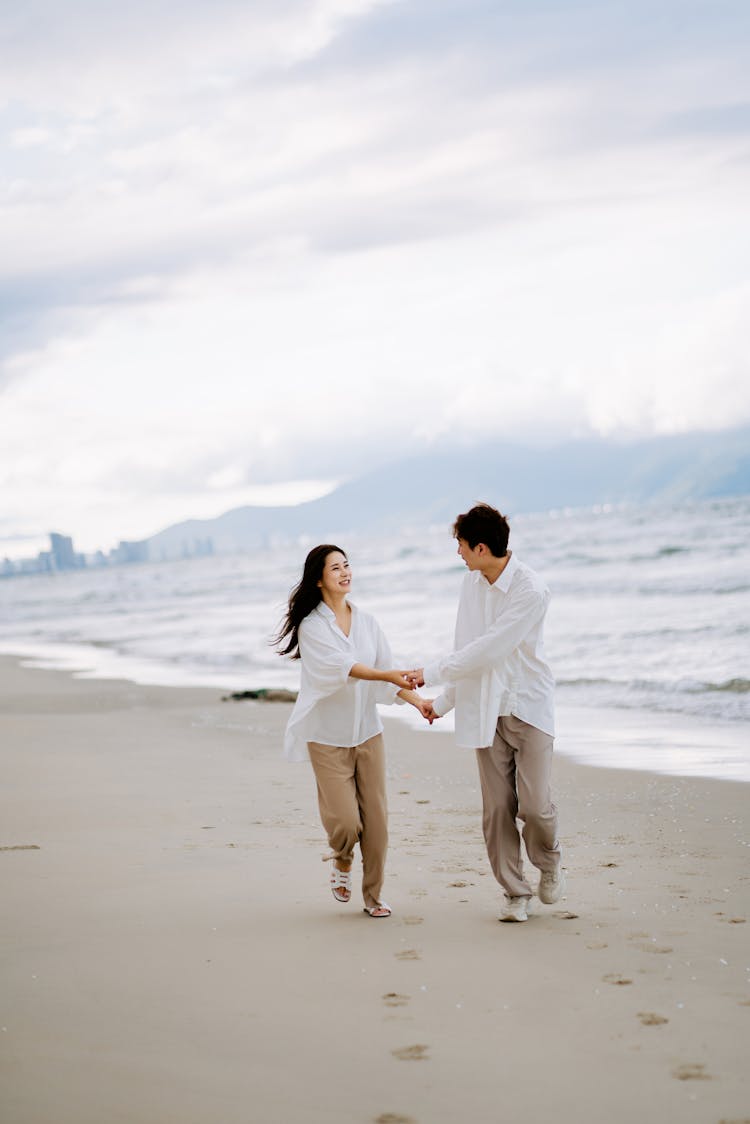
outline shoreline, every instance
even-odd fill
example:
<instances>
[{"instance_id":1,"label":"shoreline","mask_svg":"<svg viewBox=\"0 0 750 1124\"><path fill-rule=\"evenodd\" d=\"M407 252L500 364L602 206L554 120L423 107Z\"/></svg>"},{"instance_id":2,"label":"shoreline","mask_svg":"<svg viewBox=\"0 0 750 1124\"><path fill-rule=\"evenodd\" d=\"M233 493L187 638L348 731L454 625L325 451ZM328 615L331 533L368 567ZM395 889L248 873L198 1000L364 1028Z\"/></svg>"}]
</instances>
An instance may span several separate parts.
<instances>
[{"instance_id":1,"label":"shoreline","mask_svg":"<svg viewBox=\"0 0 750 1124\"><path fill-rule=\"evenodd\" d=\"M201 1124L209 1118L239 1124L252 1120L310 1124L394 1121L439 1124L556 1117L572 1124L628 1124L636 1118L703 1124L747 1117L745 1043L750 1017L747 940L750 887L746 788L738 783L589 767L560 755L554 766L569 889L564 903L535 907L527 925L498 924L499 896L483 848L476 763L446 735L386 720L391 839L386 892L394 917L376 923L361 913L357 886L350 906L338 906L329 894L311 770L283 762L279 753L288 704L220 702L213 689L147 687L25 668L3 656L0 660L0 755L4 782L0 840L5 906L0 924L5 955L0 1037L4 1115L15 1124Z\"/></svg>"},{"instance_id":2,"label":"shoreline","mask_svg":"<svg viewBox=\"0 0 750 1124\"><path fill-rule=\"evenodd\" d=\"M657 712L626 708L577 706L557 703L555 751L581 764L602 768L619 768L671 776L693 776L750 783L750 750L745 724L719 719L686 717L676 712ZM223 679L219 672L207 672L192 683L181 669L158 663L147 676L136 673L145 666L141 660L96 651L97 667L88 667L91 651L76 645L32 645L13 653L0 648L0 660L10 659L34 670L51 670L71 675L76 680L107 682L128 682L136 686L158 689L229 692L246 689L249 685ZM415 731L422 730L423 720L410 707L381 709L384 720L391 719ZM453 732L452 714L435 724L433 732ZM660 748L654 753L654 738L658 737ZM279 685L253 684L253 688Z\"/></svg>"}]
</instances>

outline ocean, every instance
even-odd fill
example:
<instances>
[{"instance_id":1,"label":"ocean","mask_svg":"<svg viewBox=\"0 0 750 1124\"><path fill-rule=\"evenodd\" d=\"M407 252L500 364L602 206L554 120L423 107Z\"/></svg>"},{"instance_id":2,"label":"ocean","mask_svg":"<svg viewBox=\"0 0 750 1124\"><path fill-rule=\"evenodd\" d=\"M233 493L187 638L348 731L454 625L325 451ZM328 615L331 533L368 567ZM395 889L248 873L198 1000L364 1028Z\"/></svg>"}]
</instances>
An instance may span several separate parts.
<instances>
[{"instance_id":1,"label":"ocean","mask_svg":"<svg viewBox=\"0 0 750 1124\"><path fill-rule=\"evenodd\" d=\"M547 655L557 679L557 704L562 709L618 715L624 726L641 728L651 714L653 730L692 729L720 730L737 748L742 723L750 716L750 498L653 507L607 507L511 517L511 546L518 556L542 574L553 592L546 628ZM298 686L298 665L277 655L270 643L311 540L272 546L258 553L10 578L0 581L0 650L30 657L46 665L74 668L86 675L127 678L147 684L211 686L228 690ZM377 616L390 641L396 666L414 666L451 646L456 601L464 570L448 527L408 528L392 536L347 535L339 544L349 555L353 573L352 599ZM717 765L712 775L729 775Z\"/></svg>"}]
</instances>

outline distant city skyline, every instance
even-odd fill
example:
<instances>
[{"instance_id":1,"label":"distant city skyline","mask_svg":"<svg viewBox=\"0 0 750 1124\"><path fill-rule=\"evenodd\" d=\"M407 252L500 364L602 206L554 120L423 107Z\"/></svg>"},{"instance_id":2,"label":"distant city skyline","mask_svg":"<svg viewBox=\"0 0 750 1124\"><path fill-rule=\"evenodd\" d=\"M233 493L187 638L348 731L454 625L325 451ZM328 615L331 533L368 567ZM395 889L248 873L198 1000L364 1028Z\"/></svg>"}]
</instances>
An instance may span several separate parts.
<instances>
[{"instance_id":1,"label":"distant city skyline","mask_svg":"<svg viewBox=\"0 0 750 1124\"><path fill-rule=\"evenodd\" d=\"M5 175L0 201L0 557L21 558L46 549L49 528L61 528L83 553L145 538L179 519L213 516L242 504L301 502L406 453L492 437L544 444L592 433L618 440L639 434L720 430L750 421L746 326L750 319L750 159L750 6L739 1L590 4L580 0L529 5L472 0L300 0L161 5L42 1L7 12L0 53L0 147Z\"/></svg>"},{"instance_id":2,"label":"distant city skyline","mask_svg":"<svg viewBox=\"0 0 750 1124\"><path fill-rule=\"evenodd\" d=\"M117 546L106 552L100 549L94 551L80 552L75 549L73 538L57 532L49 532L49 549L40 551L35 556L11 558L0 556L0 577L12 577L28 575L57 573L147 561L148 551L146 541L132 542L120 541ZM213 552L210 547L202 551L203 555Z\"/></svg>"},{"instance_id":3,"label":"distant city skyline","mask_svg":"<svg viewBox=\"0 0 750 1124\"><path fill-rule=\"evenodd\" d=\"M497 505L511 517L575 510L583 516L625 508L639 511L658 504L665 510L697 511L700 504L728 501L729 510L750 500L750 425L714 434L693 434L650 438L619 446L603 440L568 441L547 449L492 442L475 445L467 457L465 450L412 455L363 475L315 501L284 507L240 506L223 511L216 518L173 521L148 538L135 541L120 540L113 549L77 552L71 536L50 533L50 547L31 558L0 559L0 577L11 577L147 562L160 562L257 551L305 551L313 539L342 542L344 536L386 536L442 525L447 534L457 513L473 501L485 499Z\"/></svg>"}]
</instances>

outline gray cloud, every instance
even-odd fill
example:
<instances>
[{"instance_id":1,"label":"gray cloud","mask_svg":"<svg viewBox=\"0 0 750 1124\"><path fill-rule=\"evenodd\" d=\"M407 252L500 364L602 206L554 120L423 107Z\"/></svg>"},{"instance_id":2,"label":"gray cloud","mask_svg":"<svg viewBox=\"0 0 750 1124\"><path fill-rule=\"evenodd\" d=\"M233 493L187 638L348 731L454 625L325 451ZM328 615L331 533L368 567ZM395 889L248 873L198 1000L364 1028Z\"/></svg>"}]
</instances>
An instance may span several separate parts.
<instances>
[{"instance_id":1,"label":"gray cloud","mask_svg":"<svg viewBox=\"0 0 750 1124\"><path fill-rule=\"evenodd\" d=\"M297 240L323 255L455 236L527 221L555 206L550 161L568 154L692 134L706 138L742 134L750 122L749 102L740 98L717 104L715 90L673 90L667 77L642 99L640 78L721 55L738 74L750 24L750 8L745 2L669 0L655 7L642 0L626 2L497 0L413 0L384 4L338 24L334 38L307 58L283 60L240 49L231 32L240 28L248 44L270 19L290 28L313 3L275 0L247 6L244 0L132 3L128 7L75 0L61 8L51 0L31 0L4 13L0 53L20 92L1 112L0 133L17 138L3 153L9 186L0 196L0 213L10 228L23 218L29 235L0 264L0 361L45 344L81 313L139 300L158 300L164 288L187 271L234 261L280 239ZM298 121L314 130L320 116L346 108L363 119L362 131L333 142L294 149L295 99ZM430 160L474 137L486 152L468 165ZM514 184L506 168L539 160L530 178L545 181L545 201L530 202L528 176ZM33 242L36 214L52 234L72 222L76 235L52 249ZM506 137L515 129L525 148L519 155ZM130 282L149 277L147 289L134 294ZM71 79L72 101L58 83L62 74ZM556 206L576 205L563 187ZM557 90L572 91L570 101L556 104ZM534 97L546 90L550 100L535 108ZM279 159L289 129L288 159Z\"/></svg>"},{"instance_id":2,"label":"gray cloud","mask_svg":"<svg viewBox=\"0 0 750 1124\"><path fill-rule=\"evenodd\" d=\"M0 276L0 386L12 378L12 370L6 362L14 356L43 348L48 341L75 329L83 314L95 314L113 306L152 303L162 297L169 280L196 260L196 246L163 248L161 253L152 249L136 254L37 271L17 277L10 269ZM129 287L136 278L146 278L136 291Z\"/></svg>"},{"instance_id":3,"label":"gray cloud","mask_svg":"<svg viewBox=\"0 0 750 1124\"><path fill-rule=\"evenodd\" d=\"M524 77L541 77L600 72L614 65L643 65L656 60L661 67L668 59L728 50L739 58L744 55L750 29L750 10L743 0L664 0L656 7L647 0L569 0L565 4L557 0L513 0L499 5L495 0L446 0L438 6L430 0L413 0L377 7L365 20L346 25L334 42L308 65L321 71L340 66L360 72L362 68L426 58L463 59L486 80L492 64L502 64L502 70L493 72L494 85Z\"/></svg>"},{"instance_id":4,"label":"gray cloud","mask_svg":"<svg viewBox=\"0 0 750 1124\"><path fill-rule=\"evenodd\" d=\"M52 60L74 69L82 59L90 65L93 52L106 56L122 56L123 52L133 51L136 56L163 48L165 40L177 41L202 35L205 43L211 28L262 21L270 17L277 19L288 18L311 5L303 0L254 0L250 6L245 0L215 0L209 7L201 0L133 0L127 5L104 3L100 0L67 0L63 8L56 0L27 0L24 4L7 6L3 13L2 30L0 34L0 57L23 66Z\"/></svg>"},{"instance_id":5,"label":"gray cloud","mask_svg":"<svg viewBox=\"0 0 750 1124\"><path fill-rule=\"evenodd\" d=\"M672 136L706 136L744 136L750 144L750 101L693 107L667 116L660 124L659 133Z\"/></svg>"},{"instance_id":6,"label":"gray cloud","mask_svg":"<svg viewBox=\"0 0 750 1124\"><path fill-rule=\"evenodd\" d=\"M579 151L594 144L655 143L693 131L707 136L748 130L745 100L721 104L721 87L698 79L713 70L713 79L723 78L729 90L749 92L750 52L750 7L741 0L667 0L655 6L647 0L625 0L604 4L596 0L546 0L498 4L493 0L450 0L437 6L429 0L413 0L377 8L364 20L346 25L334 41L314 58L300 63L296 72L323 82L341 80L342 74L365 83L369 74L412 69L419 73L425 101L429 98L448 109L447 119L438 113L437 122L450 133L454 120L465 128L483 117L483 105L491 101L495 116L503 117L497 98L530 89L567 85L582 94L573 113L550 109L550 126L543 136L546 151ZM420 111L419 90L415 84L416 101L402 105L403 120L416 122ZM413 136L432 135L430 120L424 120Z\"/></svg>"}]
</instances>

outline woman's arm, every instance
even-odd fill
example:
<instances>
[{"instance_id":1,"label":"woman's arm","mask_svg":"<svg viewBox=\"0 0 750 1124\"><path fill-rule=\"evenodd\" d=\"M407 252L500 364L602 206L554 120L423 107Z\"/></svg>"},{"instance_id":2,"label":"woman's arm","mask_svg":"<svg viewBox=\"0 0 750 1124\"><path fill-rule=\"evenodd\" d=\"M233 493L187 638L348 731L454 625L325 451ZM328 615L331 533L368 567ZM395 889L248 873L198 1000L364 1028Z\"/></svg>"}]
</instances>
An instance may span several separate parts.
<instances>
[{"instance_id":1,"label":"woman's arm","mask_svg":"<svg viewBox=\"0 0 750 1124\"><path fill-rule=\"evenodd\" d=\"M435 719L441 717L434 709L432 704L434 700L422 698L415 690L399 690L398 697L414 706L429 723L431 726Z\"/></svg>"},{"instance_id":2,"label":"woman's arm","mask_svg":"<svg viewBox=\"0 0 750 1124\"><path fill-rule=\"evenodd\" d=\"M357 679L370 681L387 682L409 692L416 684L414 675L400 670L372 668L360 663L356 663L349 669L349 677Z\"/></svg>"}]
</instances>

